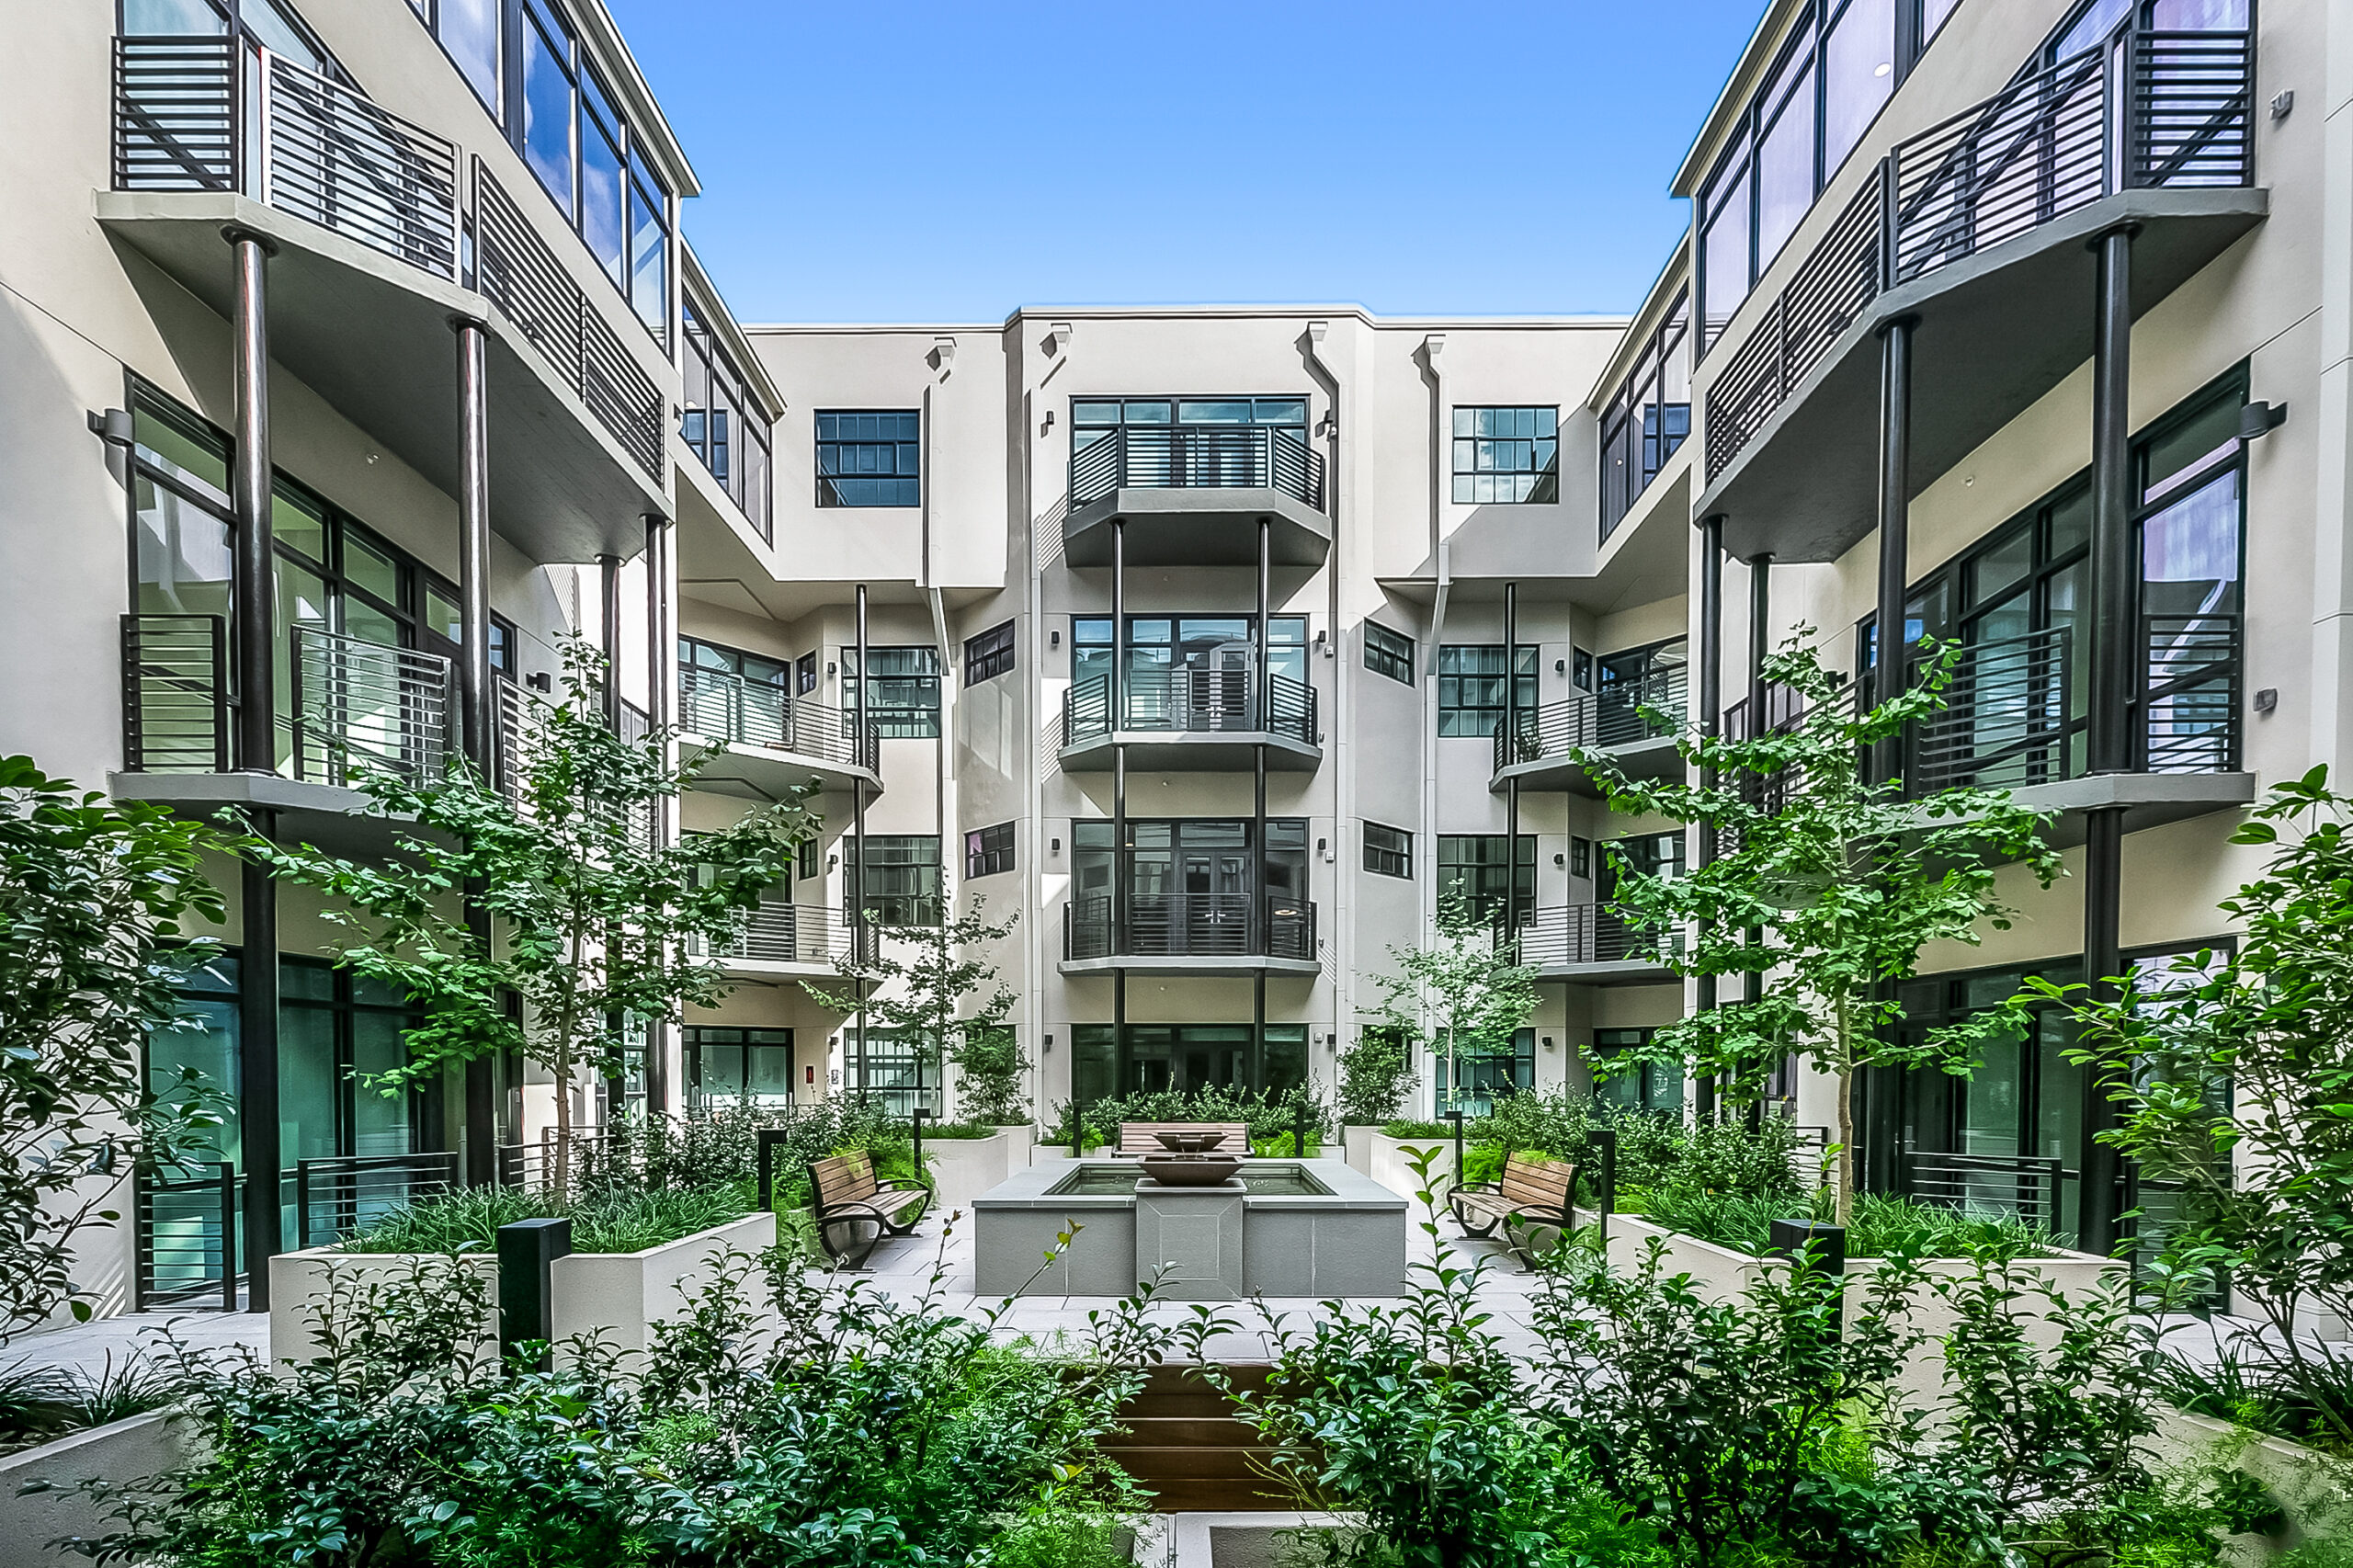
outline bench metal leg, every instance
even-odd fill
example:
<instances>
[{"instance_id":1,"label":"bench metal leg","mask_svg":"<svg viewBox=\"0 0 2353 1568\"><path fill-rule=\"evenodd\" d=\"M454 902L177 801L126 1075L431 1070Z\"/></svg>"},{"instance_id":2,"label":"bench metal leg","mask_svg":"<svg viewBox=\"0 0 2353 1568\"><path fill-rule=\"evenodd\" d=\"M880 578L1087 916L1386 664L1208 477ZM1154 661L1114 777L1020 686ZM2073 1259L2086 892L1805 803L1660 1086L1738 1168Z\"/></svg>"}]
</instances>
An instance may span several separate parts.
<instances>
[{"instance_id":1,"label":"bench metal leg","mask_svg":"<svg viewBox=\"0 0 2353 1568\"><path fill-rule=\"evenodd\" d=\"M844 1214L820 1220L817 1223L821 1244L838 1267L850 1270L861 1270L885 1233L881 1218L870 1214Z\"/></svg>"}]
</instances>

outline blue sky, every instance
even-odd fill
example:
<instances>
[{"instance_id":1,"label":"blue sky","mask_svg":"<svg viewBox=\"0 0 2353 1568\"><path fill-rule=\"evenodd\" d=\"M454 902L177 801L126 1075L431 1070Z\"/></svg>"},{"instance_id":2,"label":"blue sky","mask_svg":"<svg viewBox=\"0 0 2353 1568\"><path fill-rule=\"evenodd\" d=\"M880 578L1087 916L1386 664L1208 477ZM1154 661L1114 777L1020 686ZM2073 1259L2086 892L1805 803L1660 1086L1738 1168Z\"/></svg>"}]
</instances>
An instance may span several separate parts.
<instances>
[{"instance_id":1,"label":"blue sky","mask_svg":"<svg viewBox=\"0 0 2353 1568\"><path fill-rule=\"evenodd\" d=\"M1685 220L1666 184L1755 23L1762 0L1252 4L1194 0L1173 5L959 4L813 5L802 0L608 0L710 193L686 205L685 230L744 321L995 321L1022 303L1354 302L1388 314L1622 312L1636 306Z\"/></svg>"}]
</instances>

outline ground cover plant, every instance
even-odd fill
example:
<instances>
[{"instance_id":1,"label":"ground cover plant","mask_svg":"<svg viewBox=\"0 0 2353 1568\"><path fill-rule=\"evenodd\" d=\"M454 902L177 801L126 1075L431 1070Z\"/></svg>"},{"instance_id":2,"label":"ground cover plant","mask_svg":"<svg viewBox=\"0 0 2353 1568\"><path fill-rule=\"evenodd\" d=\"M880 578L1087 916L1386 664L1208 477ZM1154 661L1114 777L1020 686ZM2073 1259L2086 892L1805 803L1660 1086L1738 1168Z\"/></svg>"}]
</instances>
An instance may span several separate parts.
<instances>
[{"instance_id":1,"label":"ground cover plant","mask_svg":"<svg viewBox=\"0 0 2353 1568\"><path fill-rule=\"evenodd\" d=\"M571 1244L574 1253L620 1254L646 1250L724 1224L753 1211L756 1197L748 1180L718 1186L640 1189L603 1185L560 1201L544 1190L494 1187L461 1188L416 1199L391 1210L340 1243L341 1250L351 1253L455 1255L465 1252L495 1252L498 1227L528 1219L562 1218L572 1221Z\"/></svg>"},{"instance_id":2,"label":"ground cover plant","mask_svg":"<svg viewBox=\"0 0 2353 1568\"><path fill-rule=\"evenodd\" d=\"M1303 1119L1312 1150L1318 1147L1331 1125L1331 1113L1302 1086L1271 1096L1256 1090L1211 1085L1194 1091L1176 1089L1148 1091L1089 1101L1077 1111L1087 1150L1117 1146L1120 1124L1133 1122L1245 1123L1254 1148L1283 1139L1287 1152ZM1044 1138L1068 1140L1073 1113L1070 1102L1059 1102L1042 1133Z\"/></svg>"}]
</instances>

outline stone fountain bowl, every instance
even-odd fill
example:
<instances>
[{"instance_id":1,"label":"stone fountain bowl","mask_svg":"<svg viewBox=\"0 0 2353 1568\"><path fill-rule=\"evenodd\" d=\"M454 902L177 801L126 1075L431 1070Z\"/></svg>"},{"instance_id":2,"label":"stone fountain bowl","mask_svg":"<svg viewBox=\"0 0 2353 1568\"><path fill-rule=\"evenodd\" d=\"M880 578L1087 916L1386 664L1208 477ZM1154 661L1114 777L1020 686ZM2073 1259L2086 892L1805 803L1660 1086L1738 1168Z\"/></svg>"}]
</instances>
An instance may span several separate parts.
<instances>
[{"instance_id":1,"label":"stone fountain bowl","mask_svg":"<svg viewBox=\"0 0 2353 1568\"><path fill-rule=\"evenodd\" d=\"M1165 1149L1178 1153L1197 1154L1209 1153L1216 1148L1223 1137L1222 1131L1157 1131L1154 1135Z\"/></svg>"},{"instance_id":2,"label":"stone fountain bowl","mask_svg":"<svg viewBox=\"0 0 2353 1568\"><path fill-rule=\"evenodd\" d=\"M1233 1176L1241 1169L1242 1160L1232 1156L1218 1156L1195 1153L1172 1153L1142 1156L1139 1163L1146 1177L1172 1187L1209 1187L1221 1185Z\"/></svg>"}]
</instances>

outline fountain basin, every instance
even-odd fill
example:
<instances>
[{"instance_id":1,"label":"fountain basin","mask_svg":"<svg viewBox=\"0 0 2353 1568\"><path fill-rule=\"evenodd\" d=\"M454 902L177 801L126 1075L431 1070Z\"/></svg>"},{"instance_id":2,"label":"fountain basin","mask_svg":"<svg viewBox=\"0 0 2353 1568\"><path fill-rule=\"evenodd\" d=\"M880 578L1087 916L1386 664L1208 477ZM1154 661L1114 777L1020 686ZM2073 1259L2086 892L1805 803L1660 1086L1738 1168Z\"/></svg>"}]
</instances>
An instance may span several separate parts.
<instances>
[{"instance_id":1,"label":"fountain basin","mask_svg":"<svg viewBox=\"0 0 2353 1568\"><path fill-rule=\"evenodd\" d=\"M1235 1176L1214 1187L1173 1187L1150 1178L1137 1159L1098 1159L1033 1165L973 1200L977 1290L983 1295L1125 1296L1158 1274L1161 1296L1177 1300L1236 1300L1250 1297L1395 1297L1405 1285L1406 1201L1337 1160L1245 1160ZM1050 1266L1044 1256L1074 1225L1077 1233Z\"/></svg>"}]
</instances>

